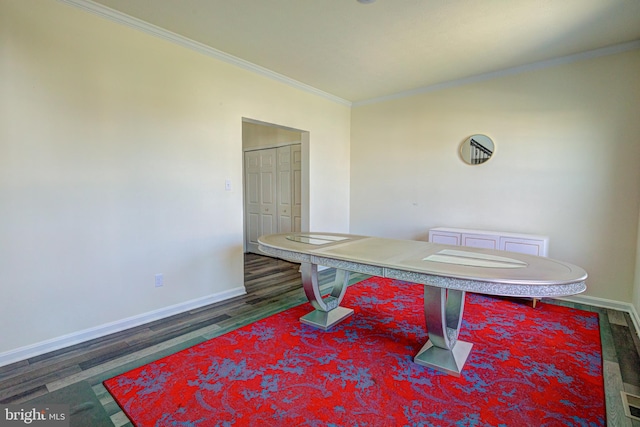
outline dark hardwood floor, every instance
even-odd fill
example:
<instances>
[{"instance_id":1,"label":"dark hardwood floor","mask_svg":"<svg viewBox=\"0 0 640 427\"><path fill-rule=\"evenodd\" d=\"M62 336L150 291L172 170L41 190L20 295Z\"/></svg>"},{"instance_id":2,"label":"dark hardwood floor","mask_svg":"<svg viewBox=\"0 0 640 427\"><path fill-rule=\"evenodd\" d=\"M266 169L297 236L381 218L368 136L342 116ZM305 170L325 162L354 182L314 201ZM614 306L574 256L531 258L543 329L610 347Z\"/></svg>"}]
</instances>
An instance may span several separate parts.
<instances>
[{"instance_id":1,"label":"dark hardwood floor","mask_svg":"<svg viewBox=\"0 0 640 427\"><path fill-rule=\"evenodd\" d=\"M65 404L70 406L71 426L127 426L131 425L102 384L104 380L167 355L171 354L306 301L301 283L298 265L258 255L246 254L245 259L245 279L246 295L204 307L114 334L9 365L0 368L0 404L24 403ZM556 303L599 313L602 342L608 425L640 427L640 423L624 416L621 391L638 395L640 391L640 342L628 313L560 301ZM333 270L326 270L321 273L320 283L332 282ZM364 275L352 275L351 284L364 279Z\"/></svg>"}]
</instances>

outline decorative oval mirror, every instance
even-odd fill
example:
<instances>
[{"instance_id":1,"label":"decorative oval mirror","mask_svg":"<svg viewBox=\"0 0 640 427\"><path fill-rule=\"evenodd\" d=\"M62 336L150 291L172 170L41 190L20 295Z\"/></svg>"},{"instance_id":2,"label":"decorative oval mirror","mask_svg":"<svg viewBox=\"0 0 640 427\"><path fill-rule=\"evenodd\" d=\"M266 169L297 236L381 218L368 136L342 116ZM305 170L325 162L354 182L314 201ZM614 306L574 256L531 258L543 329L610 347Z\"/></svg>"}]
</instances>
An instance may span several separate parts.
<instances>
[{"instance_id":1,"label":"decorative oval mirror","mask_svg":"<svg viewBox=\"0 0 640 427\"><path fill-rule=\"evenodd\" d=\"M461 144L460 151L461 158L468 164L473 165L481 164L489 160L493 154L495 148L492 140L485 135L478 134L470 137Z\"/></svg>"}]
</instances>

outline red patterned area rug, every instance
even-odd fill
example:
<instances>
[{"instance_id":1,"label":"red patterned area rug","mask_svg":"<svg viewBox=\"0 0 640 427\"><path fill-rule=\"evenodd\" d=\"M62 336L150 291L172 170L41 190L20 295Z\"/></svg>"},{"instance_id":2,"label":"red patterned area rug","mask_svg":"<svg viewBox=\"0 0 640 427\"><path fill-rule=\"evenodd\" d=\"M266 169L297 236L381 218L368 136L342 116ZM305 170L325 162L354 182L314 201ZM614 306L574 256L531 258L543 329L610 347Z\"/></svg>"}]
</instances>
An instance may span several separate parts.
<instances>
[{"instance_id":1,"label":"red patterned area rug","mask_svg":"<svg viewBox=\"0 0 640 427\"><path fill-rule=\"evenodd\" d=\"M601 349L597 314L543 303L535 309L523 303L467 293L461 339L475 344L461 376L456 378L413 363L412 358L427 340L421 286L385 279L373 278L350 287L342 305L356 309L353 316L326 332L301 324L298 319L312 309L309 304L301 305L105 381L106 387L136 426L498 426L604 426L606 422Z\"/></svg>"}]
</instances>

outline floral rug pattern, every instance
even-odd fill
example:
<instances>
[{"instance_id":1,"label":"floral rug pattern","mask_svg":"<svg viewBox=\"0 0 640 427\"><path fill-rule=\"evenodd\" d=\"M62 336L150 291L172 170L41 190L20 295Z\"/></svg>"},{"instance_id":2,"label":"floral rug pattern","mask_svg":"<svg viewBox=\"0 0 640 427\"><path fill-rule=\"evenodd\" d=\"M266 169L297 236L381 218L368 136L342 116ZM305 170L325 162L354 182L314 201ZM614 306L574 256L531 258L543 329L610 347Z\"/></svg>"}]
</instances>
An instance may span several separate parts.
<instances>
[{"instance_id":1,"label":"floral rug pattern","mask_svg":"<svg viewBox=\"0 0 640 427\"><path fill-rule=\"evenodd\" d=\"M422 286L388 279L373 278L349 287L342 305L355 309L355 314L327 332L300 323L298 319L313 309L308 303L293 308L108 380L104 384L136 426L538 426L604 426L606 422L598 314L540 302L535 309L523 302L467 293L460 339L474 344L461 376L457 378L414 364L413 357L427 340Z\"/></svg>"}]
</instances>

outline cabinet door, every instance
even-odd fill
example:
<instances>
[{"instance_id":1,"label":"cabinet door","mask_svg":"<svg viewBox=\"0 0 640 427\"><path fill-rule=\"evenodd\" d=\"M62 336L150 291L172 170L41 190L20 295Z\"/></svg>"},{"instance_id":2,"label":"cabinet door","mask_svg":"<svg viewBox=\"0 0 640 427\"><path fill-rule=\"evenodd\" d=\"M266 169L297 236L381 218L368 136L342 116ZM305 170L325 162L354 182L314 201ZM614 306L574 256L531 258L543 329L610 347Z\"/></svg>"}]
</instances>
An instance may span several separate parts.
<instances>
[{"instance_id":1,"label":"cabinet door","mask_svg":"<svg viewBox=\"0 0 640 427\"><path fill-rule=\"evenodd\" d=\"M548 254L548 247L546 239L532 239L513 237L501 237L500 242L500 249L502 250L546 257Z\"/></svg>"},{"instance_id":2,"label":"cabinet door","mask_svg":"<svg viewBox=\"0 0 640 427\"><path fill-rule=\"evenodd\" d=\"M462 245L472 247L490 249L499 249L499 236L487 234L472 234L462 233Z\"/></svg>"},{"instance_id":3,"label":"cabinet door","mask_svg":"<svg viewBox=\"0 0 640 427\"><path fill-rule=\"evenodd\" d=\"M461 233L433 230L429 230L429 241L434 243L443 244L454 245L458 246L461 245Z\"/></svg>"}]
</instances>

